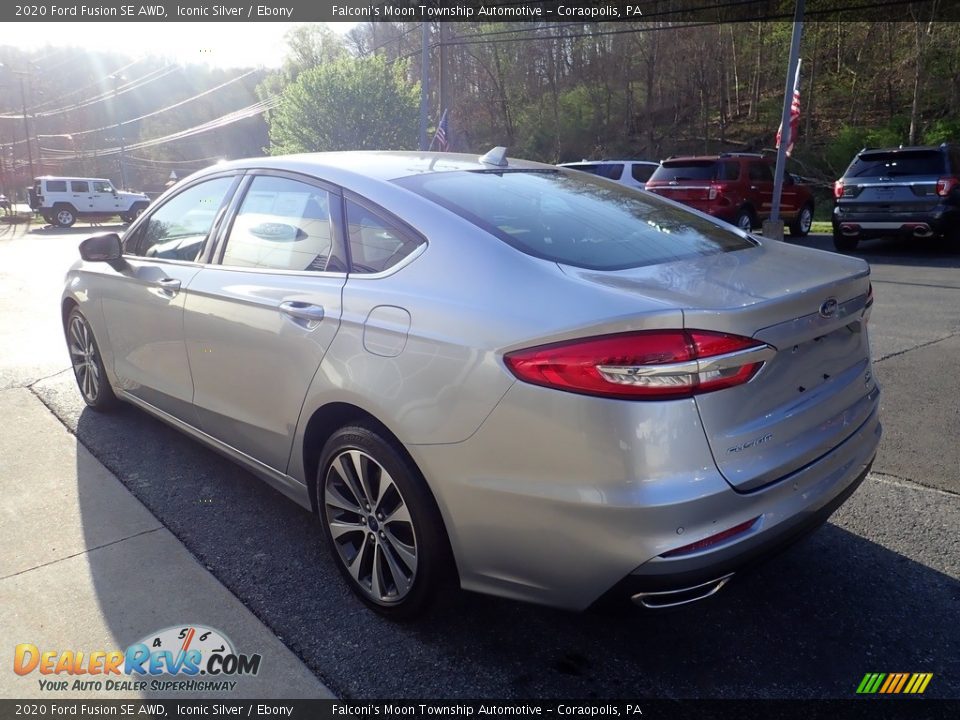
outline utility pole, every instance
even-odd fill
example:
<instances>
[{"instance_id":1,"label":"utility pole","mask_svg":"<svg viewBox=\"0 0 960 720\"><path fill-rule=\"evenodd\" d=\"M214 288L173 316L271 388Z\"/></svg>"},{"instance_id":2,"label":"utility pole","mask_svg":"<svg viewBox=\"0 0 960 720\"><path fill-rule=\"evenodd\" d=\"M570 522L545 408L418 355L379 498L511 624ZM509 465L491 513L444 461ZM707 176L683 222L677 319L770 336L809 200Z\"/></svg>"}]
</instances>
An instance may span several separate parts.
<instances>
[{"instance_id":1,"label":"utility pole","mask_svg":"<svg viewBox=\"0 0 960 720\"><path fill-rule=\"evenodd\" d=\"M767 237L767 228L768 222L771 233L779 240L783 240L783 223L780 217L780 207L786 158L785 154L791 138L790 113L793 97L794 85L799 59L799 50L803 27L804 5L804 0L796 0L795 13L787 75L785 83L784 101L781 122L781 138L777 154L771 212L769 220L764 223L764 236Z\"/></svg>"},{"instance_id":2,"label":"utility pole","mask_svg":"<svg viewBox=\"0 0 960 720\"><path fill-rule=\"evenodd\" d=\"M118 89L119 83L123 78L119 75L113 75L112 79L114 83L114 110L117 120L117 131L120 142L120 158L119 162L120 178L120 189L124 190L127 188L125 174L125 146L121 116L119 109L118 98Z\"/></svg>"},{"instance_id":3,"label":"utility pole","mask_svg":"<svg viewBox=\"0 0 960 720\"><path fill-rule=\"evenodd\" d=\"M421 25L422 44L421 57L421 85L420 108L419 137L419 151L426 151L428 147L427 136L428 108L429 84L429 24L422 20Z\"/></svg>"},{"instance_id":4,"label":"utility pole","mask_svg":"<svg viewBox=\"0 0 960 720\"><path fill-rule=\"evenodd\" d=\"M450 86L450 74L448 48L447 44L448 34L447 24L444 22L439 22L439 29L440 34L439 45L439 109L437 117L442 117L444 113L447 113L447 123L449 128L449 108L451 107Z\"/></svg>"},{"instance_id":5,"label":"utility pole","mask_svg":"<svg viewBox=\"0 0 960 720\"><path fill-rule=\"evenodd\" d=\"M27 112L25 98L24 82L23 73L20 73L20 89L24 126L26 147L27 147L28 160L30 171L30 179L32 184L34 173L34 167L32 157L32 153Z\"/></svg>"}]
</instances>

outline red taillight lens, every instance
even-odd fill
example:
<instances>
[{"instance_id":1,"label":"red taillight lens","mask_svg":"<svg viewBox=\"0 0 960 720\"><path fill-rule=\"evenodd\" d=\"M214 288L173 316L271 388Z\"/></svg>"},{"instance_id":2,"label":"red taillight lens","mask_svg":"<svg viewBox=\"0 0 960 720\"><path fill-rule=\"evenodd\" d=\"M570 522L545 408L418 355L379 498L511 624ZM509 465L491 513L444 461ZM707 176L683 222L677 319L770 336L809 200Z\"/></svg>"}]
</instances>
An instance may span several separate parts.
<instances>
[{"instance_id":1,"label":"red taillight lens","mask_svg":"<svg viewBox=\"0 0 960 720\"><path fill-rule=\"evenodd\" d=\"M760 518L760 516L756 517L738 525L694 543L680 547L662 554L662 557L672 557L689 554L700 551L723 542L749 530L753 527Z\"/></svg>"},{"instance_id":2,"label":"red taillight lens","mask_svg":"<svg viewBox=\"0 0 960 720\"><path fill-rule=\"evenodd\" d=\"M833 189L834 197L838 199L843 196L844 185L842 180L837 180L834 184Z\"/></svg>"},{"instance_id":3,"label":"red taillight lens","mask_svg":"<svg viewBox=\"0 0 960 720\"><path fill-rule=\"evenodd\" d=\"M717 199L717 198L721 193L723 189L719 186L712 184L709 188L708 195L708 199L712 201Z\"/></svg>"},{"instance_id":4,"label":"red taillight lens","mask_svg":"<svg viewBox=\"0 0 960 720\"><path fill-rule=\"evenodd\" d=\"M960 185L960 178L954 177L943 177L937 180L937 193L939 196L946 197L951 193L953 189Z\"/></svg>"},{"instance_id":5,"label":"red taillight lens","mask_svg":"<svg viewBox=\"0 0 960 720\"><path fill-rule=\"evenodd\" d=\"M698 330L656 330L601 336L535 347L506 354L503 360L518 379L534 384L577 393L623 399L670 399L683 398L744 383L751 379L760 367L775 351L769 346L746 337Z\"/></svg>"}]
</instances>

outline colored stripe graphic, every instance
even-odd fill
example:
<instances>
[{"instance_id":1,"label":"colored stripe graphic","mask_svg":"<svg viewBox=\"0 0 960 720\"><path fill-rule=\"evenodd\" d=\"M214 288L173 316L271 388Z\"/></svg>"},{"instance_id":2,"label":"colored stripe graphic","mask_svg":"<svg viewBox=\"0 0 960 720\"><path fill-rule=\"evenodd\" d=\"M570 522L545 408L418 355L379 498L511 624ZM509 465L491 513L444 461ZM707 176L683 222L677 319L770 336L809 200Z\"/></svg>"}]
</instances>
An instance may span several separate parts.
<instances>
[{"instance_id":1,"label":"colored stripe graphic","mask_svg":"<svg viewBox=\"0 0 960 720\"><path fill-rule=\"evenodd\" d=\"M933 677L933 673L866 673L856 689L856 694L923 694Z\"/></svg>"}]
</instances>

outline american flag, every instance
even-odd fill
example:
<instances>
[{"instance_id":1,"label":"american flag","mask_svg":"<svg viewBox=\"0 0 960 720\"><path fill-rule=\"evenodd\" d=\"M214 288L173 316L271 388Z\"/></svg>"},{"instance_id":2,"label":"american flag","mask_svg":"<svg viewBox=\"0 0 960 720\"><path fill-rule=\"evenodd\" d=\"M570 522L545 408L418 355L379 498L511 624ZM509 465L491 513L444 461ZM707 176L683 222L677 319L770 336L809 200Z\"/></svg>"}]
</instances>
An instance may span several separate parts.
<instances>
[{"instance_id":1,"label":"american flag","mask_svg":"<svg viewBox=\"0 0 960 720\"><path fill-rule=\"evenodd\" d=\"M449 143L447 135L448 133L447 109L444 109L442 116L437 128L434 140L438 149L442 152L448 151Z\"/></svg>"},{"instance_id":2,"label":"american flag","mask_svg":"<svg viewBox=\"0 0 960 720\"><path fill-rule=\"evenodd\" d=\"M800 108L800 94L799 89L800 67L800 61L798 60L791 105L789 122L790 128L789 139L786 150L786 155L789 157L792 153L799 128ZM776 147L780 148L782 127L777 131L776 142Z\"/></svg>"}]
</instances>

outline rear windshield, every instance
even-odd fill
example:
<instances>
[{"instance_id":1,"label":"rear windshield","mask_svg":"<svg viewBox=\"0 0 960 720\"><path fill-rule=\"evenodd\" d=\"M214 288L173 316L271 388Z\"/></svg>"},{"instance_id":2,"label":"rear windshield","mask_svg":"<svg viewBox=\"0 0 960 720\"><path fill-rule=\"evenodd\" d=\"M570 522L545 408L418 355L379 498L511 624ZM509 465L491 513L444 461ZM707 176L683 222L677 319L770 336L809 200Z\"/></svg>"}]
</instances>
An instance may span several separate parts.
<instances>
[{"instance_id":1,"label":"rear windshield","mask_svg":"<svg viewBox=\"0 0 960 720\"><path fill-rule=\"evenodd\" d=\"M846 173L845 177L891 177L913 175L939 175L945 173L944 158L940 151L932 150L926 151L900 151L864 153L856 157Z\"/></svg>"},{"instance_id":2,"label":"rear windshield","mask_svg":"<svg viewBox=\"0 0 960 720\"><path fill-rule=\"evenodd\" d=\"M687 161L664 161L651 177L651 181L683 181L736 180L739 175L739 162L720 162L713 160L699 160Z\"/></svg>"},{"instance_id":3,"label":"rear windshield","mask_svg":"<svg viewBox=\"0 0 960 720\"><path fill-rule=\"evenodd\" d=\"M602 181L586 175L561 169L538 171L464 171L417 175L399 179L396 183L450 210L526 254L556 262L593 270L618 270L749 248L755 245L733 231L650 194Z\"/></svg>"}]
</instances>

